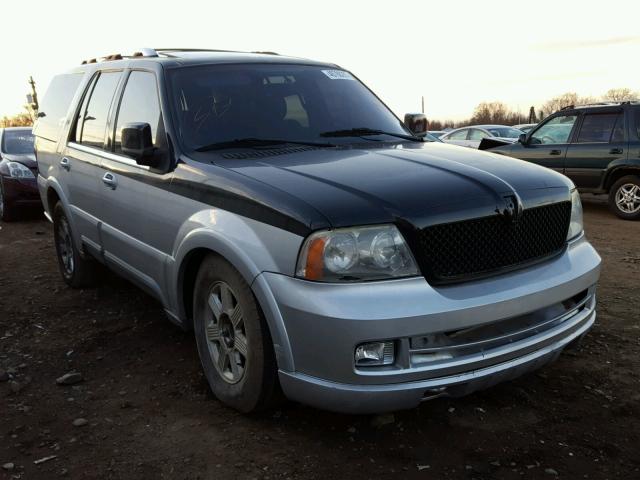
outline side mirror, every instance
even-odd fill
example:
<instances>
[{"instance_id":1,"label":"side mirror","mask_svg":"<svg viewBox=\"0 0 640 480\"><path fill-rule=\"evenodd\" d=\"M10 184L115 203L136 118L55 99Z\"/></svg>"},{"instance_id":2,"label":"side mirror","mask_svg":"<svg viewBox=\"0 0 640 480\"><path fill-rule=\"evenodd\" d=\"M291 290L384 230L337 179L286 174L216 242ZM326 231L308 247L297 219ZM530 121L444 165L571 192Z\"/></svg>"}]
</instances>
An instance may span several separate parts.
<instances>
[{"instance_id":1,"label":"side mirror","mask_svg":"<svg viewBox=\"0 0 640 480\"><path fill-rule=\"evenodd\" d=\"M122 153L134 159L139 165L155 166L154 156L155 148L152 141L151 128L148 123L127 123L122 127L121 134L121 147Z\"/></svg>"},{"instance_id":2,"label":"side mirror","mask_svg":"<svg viewBox=\"0 0 640 480\"><path fill-rule=\"evenodd\" d=\"M526 140L527 134L523 133L521 134L520 134L518 138L518 142L522 144L526 144Z\"/></svg>"},{"instance_id":3,"label":"side mirror","mask_svg":"<svg viewBox=\"0 0 640 480\"><path fill-rule=\"evenodd\" d=\"M404 123L414 135L419 136L423 136L427 133L428 129L428 123L427 118L424 114L420 113L407 113L404 117Z\"/></svg>"}]
</instances>

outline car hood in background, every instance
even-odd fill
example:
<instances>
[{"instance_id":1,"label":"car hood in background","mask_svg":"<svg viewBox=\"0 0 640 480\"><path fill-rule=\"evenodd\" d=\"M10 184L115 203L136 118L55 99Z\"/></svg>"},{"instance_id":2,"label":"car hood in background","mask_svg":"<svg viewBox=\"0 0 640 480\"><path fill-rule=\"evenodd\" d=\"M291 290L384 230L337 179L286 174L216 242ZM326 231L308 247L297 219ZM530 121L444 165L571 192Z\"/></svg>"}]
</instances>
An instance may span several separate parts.
<instances>
[{"instance_id":1,"label":"car hood in background","mask_svg":"<svg viewBox=\"0 0 640 480\"><path fill-rule=\"evenodd\" d=\"M34 168L37 166L35 154L32 153L28 154L10 154L6 153L2 155L2 159L9 161L17 162L21 163L30 168Z\"/></svg>"},{"instance_id":2,"label":"car hood in background","mask_svg":"<svg viewBox=\"0 0 640 480\"><path fill-rule=\"evenodd\" d=\"M550 202L569 199L570 182L561 175L549 170L520 160L433 142L421 144L390 147L339 149L320 149L297 153L239 159L216 155L215 159L208 157L209 161L287 193L310 205L325 216L333 227L406 221L419 228L432 224L490 215L503 210L507 198L516 195L525 208Z\"/></svg>"}]
</instances>

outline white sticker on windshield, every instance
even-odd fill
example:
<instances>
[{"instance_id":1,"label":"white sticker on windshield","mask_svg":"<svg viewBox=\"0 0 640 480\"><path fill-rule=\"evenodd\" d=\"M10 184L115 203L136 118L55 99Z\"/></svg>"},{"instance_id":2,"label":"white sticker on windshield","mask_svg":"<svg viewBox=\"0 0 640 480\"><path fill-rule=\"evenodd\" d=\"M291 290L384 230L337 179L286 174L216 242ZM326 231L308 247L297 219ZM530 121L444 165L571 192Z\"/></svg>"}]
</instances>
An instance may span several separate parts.
<instances>
[{"instance_id":1,"label":"white sticker on windshield","mask_svg":"<svg viewBox=\"0 0 640 480\"><path fill-rule=\"evenodd\" d=\"M353 76L348 72L341 70L322 70L322 71L325 75L331 79L336 80L340 79L345 80L355 80Z\"/></svg>"}]
</instances>

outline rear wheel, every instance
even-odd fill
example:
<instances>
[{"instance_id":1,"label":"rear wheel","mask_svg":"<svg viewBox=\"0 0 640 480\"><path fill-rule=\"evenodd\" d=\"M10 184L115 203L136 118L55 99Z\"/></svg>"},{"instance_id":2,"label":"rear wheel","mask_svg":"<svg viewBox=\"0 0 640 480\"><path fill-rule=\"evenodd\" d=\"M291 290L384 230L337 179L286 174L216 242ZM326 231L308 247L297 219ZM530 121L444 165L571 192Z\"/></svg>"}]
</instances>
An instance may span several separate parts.
<instances>
[{"instance_id":1,"label":"rear wheel","mask_svg":"<svg viewBox=\"0 0 640 480\"><path fill-rule=\"evenodd\" d=\"M5 198L4 187L1 180L0 182L0 219L5 222L11 221L15 219L15 206L11 203Z\"/></svg>"},{"instance_id":2,"label":"rear wheel","mask_svg":"<svg viewBox=\"0 0 640 480\"><path fill-rule=\"evenodd\" d=\"M67 217L61 203L59 201L55 206L53 212L54 238L59 267L60 271L65 282L70 286L74 288L82 288L94 285L97 272L97 263L92 259L81 255L73 240L72 231Z\"/></svg>"},{"instance_id":3,"label":"rear wheel","mask_svg":"<svg viewBox=\"0 0 640 480\"><path fill-rule=\"evenodd\" d=\"M640 218L640 176L630 175L622 178L615 182L610 191L609 196L609 204L612 211L621 218L629 220L636 220Z\"/></svg>"},{"instance_id":4,"label":"rear wheel","mask_svg":"<svg viewBox=\"0 0 640 480\"><path fill-rule=\"evenodd\" d=\"M212 254L203 261L196 279L193 304L195 334L198 351L206 378L215 396L225 404L246 413L270 407L279 397L276 361L269 329L250 287L233 267L223 259Z\"/></svg>"}]
</instances>

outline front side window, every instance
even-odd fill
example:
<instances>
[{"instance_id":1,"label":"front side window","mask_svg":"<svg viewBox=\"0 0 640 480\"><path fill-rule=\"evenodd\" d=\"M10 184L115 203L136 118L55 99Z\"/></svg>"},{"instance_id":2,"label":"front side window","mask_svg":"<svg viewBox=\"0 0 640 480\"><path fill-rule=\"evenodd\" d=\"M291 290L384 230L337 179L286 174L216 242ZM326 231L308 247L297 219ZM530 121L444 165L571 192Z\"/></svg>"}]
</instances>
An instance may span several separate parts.
<instances>
[{"instance_id":1,"label":"front side window","mask_svg":"<svg viewBox=\"0 0 640 480\"><path fill-rule=\"evenodd\" d=\"M534 131L530 138L530 143L535 144L559 144L568 143L573 126L577 118L577 115L562 115L553 118Z\"/></svg>"},{"instance_id":2,"label":"front side window","mask_svg":"<svg viewBox=\"0 0 640 480\"><path fill-rule=\"evenodd\" d=\"M213 65L179 68L168 72L168 79L179 126L179 133L185 145L191 149L241 139L278 139L335 144L366 141L362 138L344 135L346 129L373 129L401 135L410 134L394 114L371 93L365 86L346 71L319 66L276 64L244 64L240 65ZM392 141L400 141L397 137L373 135L366 139ZM341 130L342 135L327 135Z\"/></svg>"},{"instance_id":3,"label":"front side window","mask_svg":"<svg viewBox=\"0 0 640 480\"><path fill-rule=\"evenodd\" d=\"M103 148L105 137L107 121L111 103L122 72L101 72L95 83L89 97L85 97L86 103L86 107L83 105L78 124L80 131L76 126L76 140L81 144L98 148Z\"/></svg>"},{"instance_id":4,"label":"front side window","mask_svg":"<svg viewBox=\"0 0 640 480\"><path fill-rule=\"evenodd\" d=\"M482 130L476 129L472 129L469 136L469 140L473 140L477 141L487 137L489 136Z\"/></svg>"},{"instance_id":5,"label":"front side window","mask_svg":"<svg viewBox=\"0 0 640 480\"><path fill-rule=\"evenodd\" d=\"M155 75L151 72L137 71L133 71L128 78L122 98L117 116L115 138L115 149L116 153L121 153L121 148L122 128L129 123L148 123L151 128L152 140L154 145L156 145L158 132L162 130L161 123L161 112Z\"/></svg>"},{"instance_id":6,"label":"front side window","mask_svg":"<svg viewBox=\"0 0 640 480\"><path fill-rule=\"evenodd\" d=\"M578 136L577 143L608 143L612 135L618 115L618 113L606 113L602 114L588 114L584 116L583 122Z\"/></svg>"},{"instance_id":7,"label":"front side window","mask_svg":"<svg viewBox=\"0 0 640 480\"><path fill-rule=\"evenodd\" d=\"M34 153L34 137L30 129L8 130L7 128L2 135L2 144L0 149L3 153L12 154L25 154Z\"/></svg>"},{"instance_id":8,"label":"front side window","mask_svg":"<svg viewBox=\"0 0 640 480\"><path fill-rule=\"evenodd\" d=\"M453 133L448 136L448 139L453 140L465 140L467 139L468 129L464 129Z\"/></svg>"}]
</instances>

